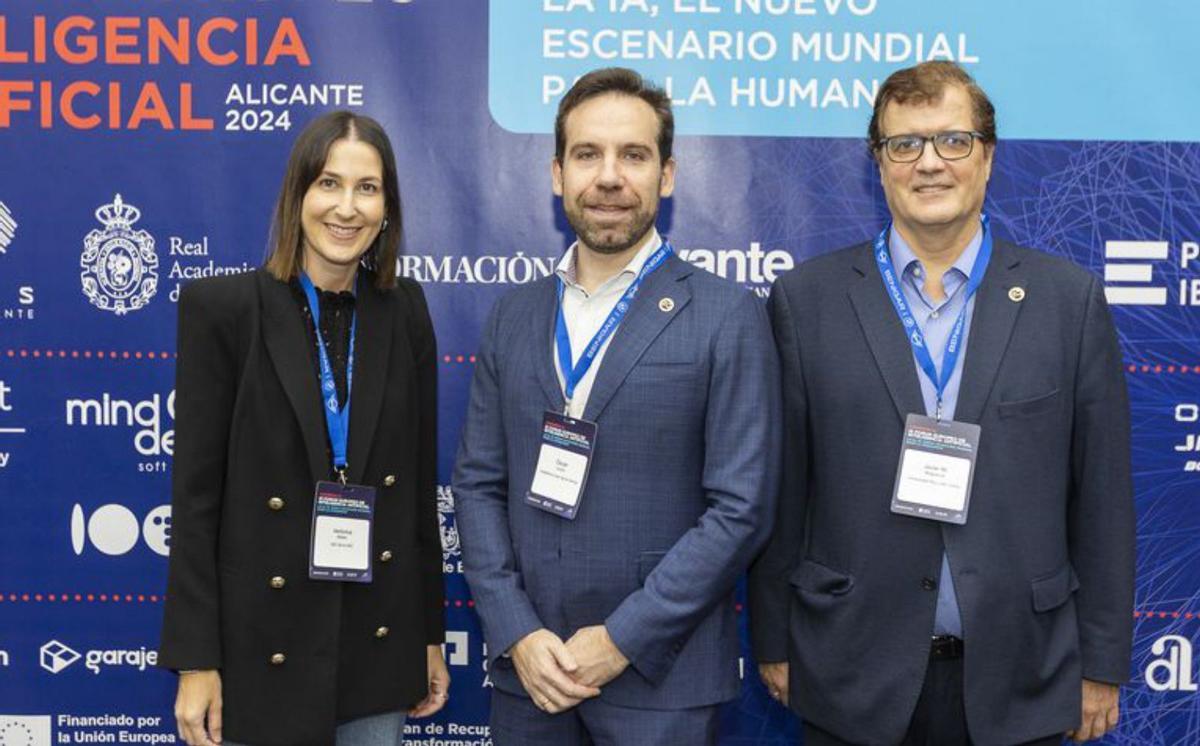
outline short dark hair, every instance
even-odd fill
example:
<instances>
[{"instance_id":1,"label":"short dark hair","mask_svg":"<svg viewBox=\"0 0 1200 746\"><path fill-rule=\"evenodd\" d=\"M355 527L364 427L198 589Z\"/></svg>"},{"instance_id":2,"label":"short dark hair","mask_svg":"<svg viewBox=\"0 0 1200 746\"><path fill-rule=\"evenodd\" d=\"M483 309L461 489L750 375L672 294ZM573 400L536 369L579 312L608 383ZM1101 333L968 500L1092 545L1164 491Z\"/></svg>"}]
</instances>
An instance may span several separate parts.
<instances>
[{"instance_id":1,"label":"short dark hair","mask_svg":"<svg viewBox=\"0 0 1200 746\"><path fill-rule=\"evenodd\" d=\"M565 124L567 116L582 103L594 97L608 93L616 93L636 97L646 102L654 110L659 122L657 141L661 162L665 163L672 156L674 122L670 99L663 89L647 81L637 72L629 68L612 67L594 70L579 78L560 101L555 121L555 159L561 162L565 154L566 139Z\"/></svg>"},{"instance_id":2,"label":"short dark hair","mask_svg":"<svg viewBox=\"0 0 1200 746\"><path fill-rule=\"evenodd\" d=\"M383 289L393 287L396 282L396 262L402 231L402 211L394 153L389 138L380 124L370 117L342 110L321 115L308 124L294 142L272 220L266 268L277 279L287 282L298 276L302 263L303 252L302 205L306 192L323 171L332 143L342 139L360 141L373 147L381 158L387 229L382 231L362 259L362 265L374 272L376 286Z\"/></svg>"},{"instance_id":3,"label":"short dark hair","mask_svg":"<svg viewBox=\"0 0 1200 746\"><path fill-rule=\"evenodd\" d=\"M947 61L928 61L895 72L886 79L876 97L868 131L869 148L874 152L878 148L882 137L881 126L882 115L888 103L907 104L936 104L941 100L947 88L956 85L964 87L970 99L975 129L981 133L983 142L995 144L996 140L996 127L994 107L987 95L971 76L958 63Z\"/></svg>"}]
</instances>

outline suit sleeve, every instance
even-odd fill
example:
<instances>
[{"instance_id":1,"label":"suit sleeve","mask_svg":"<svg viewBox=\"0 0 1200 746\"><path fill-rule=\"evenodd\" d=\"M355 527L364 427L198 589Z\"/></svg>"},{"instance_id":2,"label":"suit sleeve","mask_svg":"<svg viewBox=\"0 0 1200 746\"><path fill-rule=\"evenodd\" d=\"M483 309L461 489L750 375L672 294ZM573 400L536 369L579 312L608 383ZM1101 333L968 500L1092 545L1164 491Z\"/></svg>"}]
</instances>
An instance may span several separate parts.
<instances>
[{"instance_id":1,"label":"suit sleeve","mask_svg":"<svg viewBox=\"0 0 1200 746\"><path fill-rule=\"evenodd\" d=\"M780 454L779 369L765 309L756 296L746 292L724 318L712 344L705 432L705 459L701 479L708 506L694 527L685 532L645 580L644 586L626 597L604 622L609 634L636 671L653 684L663 680L694 629L729 594L770 532L777 486Z\"/></svg>"},{"instance_id":2,"label":"suit sleeve","mask_svg":"<svg viewBox=\"0 0 1200 746\"><path fill-rule=\"evenodd\" d=\"M804 524L807 500L807 395L792 311L784 284L777 280L772 290L768 306L775 339L779 351L783 382L783 466L774 531L766 549L752 567L749 578L748 593L751 637L754 653L760 663L788 661L789 613L792 594L788 578L799 563L805 535Z\"/></svg>"},{"instance_id":3,"label":"suit sleeve","mask_svg":"<svg viewBox=\"0 0 1200 746\"><path fill-rule=\"evenodd\" d=\"M443 560L437 505L437 463L438 374L436 337L423 292L417 283L401 279L412 309L411 324L417 374L418 439L420 452L417 459L417 482L420 501L418 510L420 554L424 577L424 594L422 598L427 644L441 644L444 640L444 593Z\"/></svg>"},{"instance_id":4,"label":"suit sleeve","mask_svg":"<svg viewBox=\"0 0 1200 746\"><path fill-rule=\"evenodd\" d=\"M477 360L464 427L452 480L456 506L456 519L462 547L465 573L488 645L488 660L492 663L526 635L544 626L525 590L522 577L515 558L509 524L508 468L497 353L502 301L496 304L486 325Z\"/></svg>"},{"instance_id":5,"label":"suit sleeve","mask_svg":"<svg viewBox=\"0 0 1200 746\"><path fill-rule=\"evenodd\" d=\"M176 446L173 463L171 545L159 664L170 669L216 669L222 666L217 568L217 545L231 420L237 385L236 338L232 327L221 318L229 313L227 300L200 293L204 285L184 287L179 301L175 399Z\"/></svg>"},{"instance_id":6,"label":"suit sleeve","mask_svg":"<svg viewBox=\"0 0 1200 746\"><path fill-rule=\"evenodd\" d=\"M1129 678L1131 654L1135 551L1135 520L1130 455L1130 414L1121 352L1100 283L1092 278L1080 343L1079 367L1076 374L1072 455L1072 493L1068 507L1070 558L1080 582L1077 598L1083 677L1092 680L1119 684Z\"/></svg>"}]
</instances>

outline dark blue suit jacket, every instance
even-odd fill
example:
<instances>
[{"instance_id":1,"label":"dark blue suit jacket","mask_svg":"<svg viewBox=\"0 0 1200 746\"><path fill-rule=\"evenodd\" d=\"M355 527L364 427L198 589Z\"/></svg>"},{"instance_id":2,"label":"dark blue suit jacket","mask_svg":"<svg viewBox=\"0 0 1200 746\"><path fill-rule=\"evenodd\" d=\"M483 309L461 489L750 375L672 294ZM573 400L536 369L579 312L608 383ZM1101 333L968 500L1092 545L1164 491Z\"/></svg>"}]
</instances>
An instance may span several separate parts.
<instances>
[{"instance_id":1,"label":"dark blue suit jacket","mask_svg":"<svg viewBox=\"0 0 1200 746\"><path fill-rule=\"evenodd\" d=\"M538 455L543 412L563 410L563 399L551 354L558 292L554 275L510 292L496 304L484 333L453 482L466 575L484 627L492 680L504 692L525 695L509 658L500 656L527 634L543 626L565 639L581 627L603 623L632 666L603 688L602 698L625 706L667 709L707 705L737 697L739 647L732 588L769 534L778 479L781 414L777 357L763 304L748 291L672 257L646 279L601 362L584 414L599 427L591 470L576 520L568 521L524 504ZM668 312L659 307L663 297L675 302Z\"/></svg>"},{"instance_id":2,"label":"dark blue suit jacket","mask_svg":"<svg viewBox=\"0 0 1200 746\"><path fill-rule=\"evenodd\" d=\"M984 281L978 292L955 419L982 425L968 522L961 527L892 514L889 508L906 414L925 411L912 352L866 244L813 259L777 281L769 303L785 379L785 467L776 532L751 576L751 622L756 655L761 662L790 661L791 705L814 723L854 743L897 743L902 739L920 693L929 654L943 547L949 555L964 625L965 705L972 740L978 744L1013 744L1075 728L1080 715L1081 677L1117 683L1129 677L1134 563L1134 525L1129 446L1129 413L1121 353L1098 279L1067 261L998 240Z\"/></svg>"}]
</instances>

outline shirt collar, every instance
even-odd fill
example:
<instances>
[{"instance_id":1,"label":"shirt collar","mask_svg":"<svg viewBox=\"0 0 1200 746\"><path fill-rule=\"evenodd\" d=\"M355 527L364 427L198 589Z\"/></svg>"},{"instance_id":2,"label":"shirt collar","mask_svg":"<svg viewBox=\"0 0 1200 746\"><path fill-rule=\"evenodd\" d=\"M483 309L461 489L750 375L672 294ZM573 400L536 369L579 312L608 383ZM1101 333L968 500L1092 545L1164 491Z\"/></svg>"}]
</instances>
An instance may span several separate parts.
<instances>
[{"instance_id":1,"label":"shirt collar","mask_svg":"<svg viewBox=\"0 0 1200 746\"><path fill-rule=\"evenodd\" d=\"M908 275L918 266L919 260L911 248L897 230L893 226L889 238L889 244L893 265L900 268L901 275ZM952 264L950 269L959 271L964 278L969 279L982 244L982 222L979 227L957 260Z\"/></svg>"},{"instance_id":2,"label":"shirt collar","mask_svg":"<svg viewBox=\"0 0 1200 746\"><path fill-rule=\"evenodd\" d=\"M663 243L662 238L654 228L650 239L631 259L621 271L598 288L597 293L622 278L635 278L641 271L648 259ZM569 287L578 287L576 280L576 263L578 240L567 249L557 265L555 271L558 277Z\"/></svg>"}]
</instances>

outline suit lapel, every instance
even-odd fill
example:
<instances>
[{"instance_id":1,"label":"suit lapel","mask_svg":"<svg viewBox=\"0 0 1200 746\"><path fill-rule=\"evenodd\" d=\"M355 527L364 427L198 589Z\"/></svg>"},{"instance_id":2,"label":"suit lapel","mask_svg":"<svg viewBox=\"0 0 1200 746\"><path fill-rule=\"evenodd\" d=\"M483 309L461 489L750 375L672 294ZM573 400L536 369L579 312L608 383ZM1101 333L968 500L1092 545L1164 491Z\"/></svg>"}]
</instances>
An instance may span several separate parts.
<instances>
[{"instance_id":1,"label":"suit lapel","mask_svg":"<svg viewBox=\"0 0 1200 746\"><path fill-rule=\"evenodd\" d=\"M264 321L263 335L270 357L298 421L305 445L314 482L328 478L329 466L327 462L325 427L320 406L320 396L308 349L309 341L302 316L287 284L280 282L264 272L259 272L258 278L263 307Z\"/></svg>"},{"instance_id":2,"label":"suit lapel","mask_svg":"<svg viewBox=\"0 0 1200 746\"><path fill-rule=\"evenodd\" d=\"M623 321L614 334L600 363L585 410L585 418L595 422L644 352L670 322L679 315L692 298L687 284L680 281L694 271L693 267L672 254L659 269L646 277ZM659 309L659 301L667 296L673 301L673 308L668 313Z\"/></svg>"},{"instance_id":3,"label":"suit lapel","mask_svg":"<svg viewBox=\"0 0 1200 746\"><path fill-rule=\"evenodd\" d=\"M392 340L394 294L383 292L375 288L372 275L362 275L356 302L357 325L355 333L354 366L351 390L351 404L349 428L347 479L353 483L361 482L382 408L385 388L390 383L387 379L387 368Z\"/></svg>"},{"instance_id":4,"label":"suit lapel","mask_svg":"<svg viewBox=\"0 0 1200 746\"><path fill-rule=\"evenodd\" d=\"M851 281L849 296L873 356L899 415L902 420L910 413L925 413L925 408L911 346L903 326L887 294L873 257L871 244L863 245L853 266L859 277Z\"/></svg>"},{"instance_id":5,"label":"suit lapel","mask_svg":"<svg viewBox=\"0 0 1200 746\"><path fill-rule=\"evenodd\" d=\"M991 260L984 281L977 291L970 330L955 415L955 420L977 423L989 396L1022 304L1010 299L1009 290L1015 287L1025 287L1025 274L1017 256L1005 242L996 239Z\"/></svg>"},{"instance_id":6,"label":"suit lapel","mask_svg":"<svg viewBox=\"0 0 1200 746\"><path fill-rule=\"evenodd\" d=\"M531 335L532 359L537 378L545 395L548 407L560 413L564 407L564 398L555 368L557 364L553 344L558 303L558 280L552 275L548 281L542 283L532 316L533 331Z\"/></svg>"}]
</instances>

